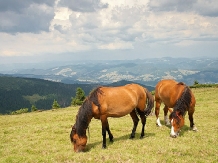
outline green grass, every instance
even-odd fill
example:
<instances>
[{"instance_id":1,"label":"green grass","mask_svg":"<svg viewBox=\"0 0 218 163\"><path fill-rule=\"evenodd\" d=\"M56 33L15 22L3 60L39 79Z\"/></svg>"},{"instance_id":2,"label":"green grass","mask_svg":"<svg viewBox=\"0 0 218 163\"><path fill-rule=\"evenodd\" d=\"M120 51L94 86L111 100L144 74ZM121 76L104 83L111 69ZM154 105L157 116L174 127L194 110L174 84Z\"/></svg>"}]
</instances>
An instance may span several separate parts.
<instances>
[{"instance_id":1,"label":"green grass","mask_svg":"<svg viewBox=\"0 0 218 163\"><path fill-rule=\"evenodd\" d=\"M46 162L54 163L57 162L82 162L80 163L89 162L127 162L131 163L136 162L160 163L169 162L188 162L205 163L218 162L218 128L217 124L218 112L218 88L201 88L197 89L193 89L197 102L194 117L195 122L198 132L189 131L189 122L187 114L185 124L179 137L174 139L169 136L170 128L166 126L156 127L156 119L154 115L147 118L147 125L144 139L139 139L141 127L141 123L139 123L135 139L130 140L129 137L132 127L132 121L129 115L121 118L109 118L109 122L114 138L114 143L110 143L107 138L107 149L102 149L101 121L93 119L90 124L90 136L87 145L87 151L83 153L74 153L73 148L70 141L69 134L71 130L71 125L75 124L75 118L77 113L78 107L71 107L64 109L51 110L42 112L29 113L18 115L4 115L0 116L0 124L1 128L0 137L0 162L8 163L15 162L29 163ZM160 117L163 123L163 111L161 111Z\"/></svg>"}]
</instances>

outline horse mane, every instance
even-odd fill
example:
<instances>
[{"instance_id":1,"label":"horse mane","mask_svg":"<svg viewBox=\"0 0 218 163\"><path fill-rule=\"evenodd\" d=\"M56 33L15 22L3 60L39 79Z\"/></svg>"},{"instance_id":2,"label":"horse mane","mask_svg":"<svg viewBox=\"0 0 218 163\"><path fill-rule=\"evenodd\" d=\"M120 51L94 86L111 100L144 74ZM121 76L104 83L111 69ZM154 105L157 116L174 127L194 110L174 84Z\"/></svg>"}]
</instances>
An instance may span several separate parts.
<instances>
[{"instance_id":1,"label":"horse mane","mask_svg":"<svg viewBox=\"0 0 218 163\"><path fill-rule=\"evenodd\" d=\"M98 99L98 95L103 93L102 92L100 89L102 87L98 87L90 93L90 95L86 98L81 106L78 111L76 118L75 128L77 133L79 136L83 136L86 135L86 130L88 127L90 122L90 118L88 117L92 117L92 103L93 103L100 108L100 105Z\"/></svg>"},{"instance_id":2,"label":"horse mane","mask_svg":"<svg viewBox=\"0 0 218 163\"><path fill-rule=\"evenodd\" d=\"M184 82L181 82L177 83L177 85L185 85L185 83Z\"/></svg>"},{"instance_id":3,"label":"horse mane","mask_svg":"<svg viewBox=\"0 0 218 163\"><path fill-rule=\"evenodd\" d=\"M173 109L173 111L170 115L170 118L174 118L178 119L178 124L180 120L178 116L179 115L185 116L185 114L190 105L191 101L191 91L189 87L187 86L185 86L184 90L181 96L180 97L177 101ZM181 83L177 83L183 85L185 84L181 82L180 82Z\"/></svg>"}]
</instances>

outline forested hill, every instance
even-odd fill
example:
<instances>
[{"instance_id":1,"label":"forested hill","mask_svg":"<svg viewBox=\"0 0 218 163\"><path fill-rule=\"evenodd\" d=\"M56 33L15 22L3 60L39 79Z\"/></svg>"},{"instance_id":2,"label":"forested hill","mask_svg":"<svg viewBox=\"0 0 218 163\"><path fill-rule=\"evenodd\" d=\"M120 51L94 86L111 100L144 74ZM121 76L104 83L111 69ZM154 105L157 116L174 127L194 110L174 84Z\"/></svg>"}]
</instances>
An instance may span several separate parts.
<instances>
[{"instance_id":1,"label":"forested hill","mask_svg":"<svg viewBox=\"0 0 218 163\"><path fill-rule=\"evenodd\" d=\"M44 110L51 109L53 103L55 99L61 107L65 107L70 106L72 96L75 97L76 93L76 89L79 87L83 89L87 96L91 90L100 85L98 84L66 84L39 79L29 78L12 77L6 76L0 76L0 114L5 114L23 108L28 108L30 109L32 105L35 105L37 109ZM115 86L124 85L132 82L123 80L118 82L110 84L109 86ZM149 90L151 91L155 88L145 86Z\"/></svg>"},{"instance_id":2,"label":"forested hill","mask_svg":"<svg viewBox=\"0 0 218 163\"><path fill-rule=\"evenodd\" d=\"M23 108L31 108L32 105L34 105L39 109L51 109L54 100L57 100L61 107L65 107L70 105L72 96L73 97L75 97L75 95L77 87L81 87L84 91L86 95L89 94L90 91L98 85L94 84L66 84L55 82L48 81L40 79L26 78L9 77L5 76L0 76L0 113L4 114L13 111Z\"/></svg>"}]
</instances>

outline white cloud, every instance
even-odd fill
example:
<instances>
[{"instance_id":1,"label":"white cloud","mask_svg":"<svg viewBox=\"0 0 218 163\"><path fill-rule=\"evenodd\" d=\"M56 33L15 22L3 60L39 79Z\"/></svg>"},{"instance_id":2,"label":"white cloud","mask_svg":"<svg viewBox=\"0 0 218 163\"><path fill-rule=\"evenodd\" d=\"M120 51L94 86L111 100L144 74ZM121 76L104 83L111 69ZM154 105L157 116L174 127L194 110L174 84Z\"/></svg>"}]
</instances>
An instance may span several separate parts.
<instances>
[{"instance_id":1,"label":"white cloud","mask_svg":"<svg viewBox=\"0 0 218 163\"><path fill-rule=\"evenodd\" d=\"M45 54L53 54L91 52L97 55L99 53L104 56L104 50L113 50L113 53L119 54L124 52L128 54L137 57L146 56L172 56L181 55L182 52L188 52L187 56L198 53L197 48L209 48L213 47L213 52L210 48L210 55L215 56L218 51L215 45L218 44L218 6L218 1L212 0L207 1L199 0L186 0L184 4L177 0L173 1L167 0L149 0L145 1L141 0L110 0L79 1L59 0L52 3L49 1L38 1L34 0L30 1L24 0L13 4L11 0L6 3L0 3L4 8L0 6L0 56L23 56ZM174 54L177 49L178 54Z\"/></svg>"}]
</instances>

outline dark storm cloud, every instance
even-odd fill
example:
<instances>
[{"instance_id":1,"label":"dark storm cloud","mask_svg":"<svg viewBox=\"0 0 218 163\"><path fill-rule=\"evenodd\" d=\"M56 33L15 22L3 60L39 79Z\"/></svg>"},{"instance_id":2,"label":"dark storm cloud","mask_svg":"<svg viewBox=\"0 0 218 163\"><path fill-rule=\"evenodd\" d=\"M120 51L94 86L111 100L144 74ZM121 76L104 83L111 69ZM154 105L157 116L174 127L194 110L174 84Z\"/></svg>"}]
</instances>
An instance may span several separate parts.
<instances>
[{"instance_id":1,"label":"dark storm cloud","mask_svg":"<svg viewBox=\"0 0 218 163\"><path fill-rule=\"evenodd\" d=\"M150 0L148 4L149 9L152 11L158 12L159 11L169 11L186 12L194 12L200 15L213 17L217 17L218 15L218 1L216 0Z\"/></svg>"},{"instance_id":2,"label":"dark storm cloud","mask_svg":"<svg viewBox=\"0 0 218 163\"><path fill-rule=\"evenodd\" d=\"M53 7L55 1L45 0L0 0L0 32L15 33L22 32L20 33L30 32L34 33L38 33L42 31L49 31L50 22L54 17L54 11Z\"/></svg>"},{"instance_id":3,"label":"dark storm cloud","mask_svg":"<svg viewBox=\"0 0 218 163\"><path fill-rule=\"evenodd\" d=\"M193 4L198 0L181 0L183 1L179 0L150 0L150 2L148 4L149 8L154 11L174 11L172 10L183 12L189 10L193 7Z\"/></svg>"},{"instance_id":4,"label":"dark storm cloud","mask_svg":"<svg viewBox=\"0 0 218 163\"><path fill-rule=\"evenodd\" d=\"M103 3L99 0L60 0L59 3L59 5L63 7L67 7L72 10L74 11L83 12L93 12L100 9L107 8L108 6L108 4L107 3Z\"/></svg>"},{"instance_id":5,"label":"dark storm cloud","mask_svg":"<svg viewBox=\"0 0 218 163\"><path fill-rule=\"evenodd\" d=\"M36 4L44 4L48 6L54 6L55 1L53 0L0 0L0 12L12 11L15 12L22 12L23 9L28 8L31 4L35 3Z\"/></svg>"}]
</instances>

